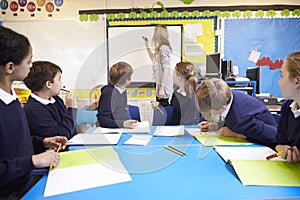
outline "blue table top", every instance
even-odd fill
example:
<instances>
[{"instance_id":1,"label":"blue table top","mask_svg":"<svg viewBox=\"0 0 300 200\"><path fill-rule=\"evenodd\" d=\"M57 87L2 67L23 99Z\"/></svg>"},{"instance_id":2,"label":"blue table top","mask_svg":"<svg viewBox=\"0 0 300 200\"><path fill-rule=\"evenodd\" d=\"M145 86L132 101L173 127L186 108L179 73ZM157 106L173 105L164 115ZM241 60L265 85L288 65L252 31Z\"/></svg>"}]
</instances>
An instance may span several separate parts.
<instances>
[{"instance_id":1,"label":"blue table top","mask_svg":"<svg viewBox=\"0 0 300 200\"><path fill-rule=\"evenodd\" d=\"M118 145L114 147L124 165L132 177L132 181L128 182L93 188L44 198L43 195L47 179L47 174L24 196L23 200L46 199L110 199L207 199L247 199L270 198L283 198L300 197L300 187L257 186L243 186L230 165L223 161L221 157L210 147L205 148L190 136L186 135L182 137L154 137L147 146L122 146L123 142L131 136L124 133ZM165 144L174 146L186 152L187 156L180 156L163 148ZM74 150L81 147L73 147Z\"/></svg>"}]
</instances>

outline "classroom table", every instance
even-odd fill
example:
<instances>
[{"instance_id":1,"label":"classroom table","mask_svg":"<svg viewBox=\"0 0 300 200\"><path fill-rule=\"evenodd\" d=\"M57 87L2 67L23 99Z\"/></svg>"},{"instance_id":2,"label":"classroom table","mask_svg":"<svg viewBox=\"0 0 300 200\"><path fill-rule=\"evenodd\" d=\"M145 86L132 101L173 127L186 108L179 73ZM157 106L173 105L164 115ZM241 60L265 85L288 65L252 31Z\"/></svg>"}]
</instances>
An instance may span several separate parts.
<instances>
[{"instance_id":1,"label":"classroom table","mask_svg":"<svg viewBox=\"0 0 300 200\"><path fill-rule=\"evenodd\" d=\"M43 195L47 179L47 174L23 197L23 200L46 199L53 199L57 200L62 199L70 199L74 200L79 199L143 199L173 199L254 199L294 198L300 198L300 187L259 186L243 186L234 171L231 165L227 163L215 152L213 147L204 147L191 136L186 133L180 137L153 137L148 146L131 146L122 144L131 136L128 134L123 134L118 144L114 148L119 155L120 159L132 177L132 181L88 189L44 198ZM164 145L171 145L184 151L187 155L181 156L163 148ZM81 149L83 147L73 147L72 150Z\"/></svg>"}]
</instances>

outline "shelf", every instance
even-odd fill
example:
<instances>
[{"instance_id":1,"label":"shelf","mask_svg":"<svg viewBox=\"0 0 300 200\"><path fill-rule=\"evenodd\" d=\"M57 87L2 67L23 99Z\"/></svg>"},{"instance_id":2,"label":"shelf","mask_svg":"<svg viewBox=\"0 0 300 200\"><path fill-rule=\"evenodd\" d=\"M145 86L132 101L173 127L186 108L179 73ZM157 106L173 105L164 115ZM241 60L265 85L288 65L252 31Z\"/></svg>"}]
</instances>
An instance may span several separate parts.
<instances>
[{"instance_id":1,"label":"shelf","mask_svg":"<svg viewBox=\"0 0 300 200\"><path fill-rule=\"evenodd\" d=\"M252 96L255 97L256 97L256 81L226 81L226 82L230 87L230 89L235 90L247 91L251 91L252 92ZM247 85L247 86L243 87L241 86L236 86L235 88L234 85ZM231 86L229 85L233 85L233 86Z\"/></svg>"}]
</instances>

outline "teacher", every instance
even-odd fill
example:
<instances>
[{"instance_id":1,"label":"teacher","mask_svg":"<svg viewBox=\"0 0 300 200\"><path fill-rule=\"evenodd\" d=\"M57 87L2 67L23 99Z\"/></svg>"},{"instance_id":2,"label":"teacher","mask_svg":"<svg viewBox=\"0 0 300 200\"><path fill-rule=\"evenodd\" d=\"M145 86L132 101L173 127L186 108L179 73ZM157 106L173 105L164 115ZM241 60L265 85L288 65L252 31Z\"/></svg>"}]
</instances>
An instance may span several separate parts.
<instances>
[{"instance_id":1,"label":"teacher","mask_svg":"<svg viewBox=\"0 0 300 200\"><path fill-rule=\"evenodd\" d=\"M169 40L169 34L166 25L156 25L152 39L152 43L155 49L154 54L151 50L149 46L149 41L147 37L143 37L149 56L153 63L153 77L155 78L156 86L156 100L161 106L165 106L169 105L169 98L173 92L173 71L170 65L171 61L171 57L172 49Z\"/></svg>"}]
</instances>

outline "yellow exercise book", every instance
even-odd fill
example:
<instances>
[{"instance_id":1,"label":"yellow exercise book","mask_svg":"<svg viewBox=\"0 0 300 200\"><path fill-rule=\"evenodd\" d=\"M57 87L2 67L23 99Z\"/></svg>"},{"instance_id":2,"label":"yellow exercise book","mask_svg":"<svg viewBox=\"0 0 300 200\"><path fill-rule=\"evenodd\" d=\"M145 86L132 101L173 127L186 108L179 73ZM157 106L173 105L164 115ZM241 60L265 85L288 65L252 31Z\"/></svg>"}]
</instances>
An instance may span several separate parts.
<instances>
[{"instance_id":1,"label":"yellow exercise book","mask_svg":"<svg viewBox=\"0 0 300 200\"><path fill-rule=\"evenodd\" d=\"M52 170L49 171L48 177L44 193L44 197L46 197L71 192L97 187L113 184L129 181L133 180L120 160L118 155L114 149L110 146L107 147L92 148L59 153L60 157L60 162L58 166Z\"/></svg>"},{"instance_id":2,"label":"yellow exercise book","mask_svg":"<svg viewBox=\"0 0 300 200\"><path fill-rule=\"evenodd\" d=\"M270 160L268 160L265 158L277 152L267 147L256 147L258 146L248 147L244 146L242 147L215 147L216 152L227 162L231 163L235 171L243 185L249 185L272 186L300 186L300 163L289 163L279 157L276 157Z\"/></svg>"},{"instance_id":3,"label":"yellow exercise book","mask_svg":"<svg viewBox=\"0 0 300 200\"><path fill-rule=\"evenodd\" d=\"M285 161L261 160L231 160L232 165L243 185L251 185L274 186L300 186L300 163L289 163Z\"/></svg>"},{"instance_id":4,"label":"yellow exercise book","mask_svg":"<svg viewBox=\"0 0 300 200\"><path fill-rule=\"evenodd\" d=\"M235 138L223 136L218 135L213 133L211 135L208 131L206 135L194 135L195 138L204 146L221 146L238 145L249 145L254 144L240 138Z\"/></svg>"}]
</instances>

